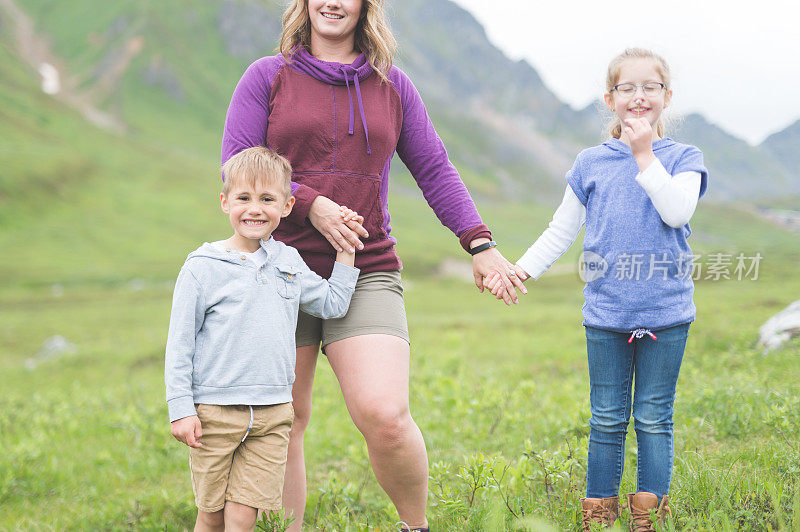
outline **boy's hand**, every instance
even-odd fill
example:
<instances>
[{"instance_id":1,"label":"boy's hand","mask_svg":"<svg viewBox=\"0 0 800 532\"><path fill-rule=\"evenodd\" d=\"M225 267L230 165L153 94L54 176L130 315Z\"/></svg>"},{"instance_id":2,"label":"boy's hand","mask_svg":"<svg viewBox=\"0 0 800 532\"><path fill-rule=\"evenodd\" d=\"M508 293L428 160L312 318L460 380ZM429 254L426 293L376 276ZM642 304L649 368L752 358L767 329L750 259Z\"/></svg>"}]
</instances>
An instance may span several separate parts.
<instances>
[{"instance_id":1,"label":"boy's hand","mask_svg":"<svg viewBox=\"0 0 800 532\"><path fill-rule=\"evenodd\" d=\"M362 227L365 218L356 212L343 205L339 207L340 215L344 224L353 230L357 227ZM337 251L336 261L344 264L353 268L355 260L355 254L346 248L341 251Z\"/></svg>"},{"instance_id":2,"label":"boy's hand","mask_svg":"<svg viewBox=\"0 0 800 532\"><path fill-rule=\"evenodd\" d=\"M202 427L198 415L193 415L176 420L171 423L171 434L179 441L191 447L198 448L203 446L198 440L202 435Z\"/></svg>"},{"instance_id":3,"label":"boy's hand","mask_svg":"<svg viewBox=\"0 0 800 532\"><path fill-rule=\"evenodd\" d=\"M342 204L339 208L340 215L344 224L351 228L355 226L361 227L364 221L364 217L359 215L354 211L343 205ZM354 252L350 252L350 249L345 248L341 251L337 251L336 261L351 267L354 267L355 257Z\"/></svg>"},{"instance_id":4,"label":"boy's hand","mask_svg":"<svg viewBox=\"0 0 800 532\"><path fill-rule=\"evenodd\" d=\"M353 229L355 224L351 224L350 222L354 222L359 225L363 225L364 221L364 217L360 215L356 212L343 205L339 207L339 208L343 221L349 227Z\"/></svg>"},{"instance_id":5,"label":"boy's hand","mask_svg":"<svg viewBox=\"0 0 800 532\"><path fill-rule=\"evenodd\" d=\"M652 148L653 137L653 133L651 125L646 118L631 118L624 120L627 125L623 130L629 139L632 153L639 167L640 171L645 171L655 158Z\"/></svg>"},{"instance_id":6,"label":"boy's hand","mask_svg":"<svg viewBox=\"0 0 800 532\"><path fill-rule=\"evenodd\" d=\"M354 252L356 248L360 250L364 248L359 237L369 238L369 233L355 220L351 220L345 223L339 212L339 205L324 196L318 196L312 203L307 217L311 223L328 241L337 251L346 249Z\"/></svg>"}]
</instances>

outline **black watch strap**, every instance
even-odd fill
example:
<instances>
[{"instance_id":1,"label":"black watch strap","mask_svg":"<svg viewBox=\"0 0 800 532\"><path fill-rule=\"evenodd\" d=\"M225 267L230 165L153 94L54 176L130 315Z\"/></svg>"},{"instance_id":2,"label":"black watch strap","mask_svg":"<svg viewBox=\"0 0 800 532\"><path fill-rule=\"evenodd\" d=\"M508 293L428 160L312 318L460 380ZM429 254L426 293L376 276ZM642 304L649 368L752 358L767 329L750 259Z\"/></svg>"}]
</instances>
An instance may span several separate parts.
<instances>
[{"instance_id":1,"label":"black watch strap","mask_svg":"<svg viewBox=\"0 0 800 532\"><path fill-rule=\"evenodd\" d=\"M476 254L486 250L497 246L497 243L494 241L490 241L485 243L484 243L474 247L468 250L471 255L476 255Z\"/></svg>"}]
</instances>

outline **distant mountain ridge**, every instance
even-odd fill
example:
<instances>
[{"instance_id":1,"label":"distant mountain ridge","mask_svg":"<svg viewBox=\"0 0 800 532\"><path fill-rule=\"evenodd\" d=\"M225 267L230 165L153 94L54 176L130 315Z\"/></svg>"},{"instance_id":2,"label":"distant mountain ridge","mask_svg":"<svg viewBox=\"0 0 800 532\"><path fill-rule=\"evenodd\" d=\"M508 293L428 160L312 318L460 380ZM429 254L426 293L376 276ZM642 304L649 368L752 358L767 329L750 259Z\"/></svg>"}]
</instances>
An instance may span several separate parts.
<instances>
[{"instance_id":1,"label":"distant mountain ridge","mask_svg":"<svg viewBox=\"0 0 800 532\"><path fill-rule=\"evenodd\" d=\"M247 64L256 58L274 53L280 30L281 4L252 0L211 0L201 3L179 2L143 2L107 3L96 0L74 0L66 4L46 0L16 1L33 20L37 33L46 37L63 64L58 65L67 86L72 87L99 109L115 116L125 124L129 135L146 137L185 150L216 150L227 103L234 86ZM416 84L453 159L474 193L485 196L548 199L557 198L563 189L564 175L580 149L602 141L602 116L593 105L578 111L560 101L527 62L510 60L488 41L484 30L472 15L448 0L395 0L388 9L400 46L397 62ZM672 137L699 146L704 152L712 179L709 197L718 201L744 200L800 193L800 121L753 147L696 115L689 115Z\"/></svg>"}]
</instances>

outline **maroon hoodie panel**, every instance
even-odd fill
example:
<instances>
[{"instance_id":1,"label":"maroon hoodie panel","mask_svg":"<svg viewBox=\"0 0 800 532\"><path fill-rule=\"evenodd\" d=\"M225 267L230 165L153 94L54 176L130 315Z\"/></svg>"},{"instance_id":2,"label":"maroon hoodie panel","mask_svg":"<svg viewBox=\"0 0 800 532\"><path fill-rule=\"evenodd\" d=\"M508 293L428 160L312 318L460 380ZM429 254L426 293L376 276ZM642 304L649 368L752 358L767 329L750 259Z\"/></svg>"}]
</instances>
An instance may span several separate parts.
<instances>
[{"instance_id":1,"label":"maroon hoodie panel","mask_svg":"<svg viewBox=\"0 0 800 532\"><path fill-rule=\"evenodd\" d=\"M356 88L325 83L285 65L277 74L273 82L269 105L269 126L266 139L267 145L288 159L293 165L293 181L307 187L339 204L353 209L365 218L364 225L370 236L363 240L365 249L356 254L355 265L363 272L397 270L402 266L383 226L381 187L381 174L396 149L403 122L402 105L399 95L390 83L382 83L379 76L373 74L359 83L365 110L370 149L368 154L364 128L360 120L353 120L353 135L349 133L351 107L356 105ZM306 219L291 218L283 219L274 233L275 239L297 248L310 268L323 277L329 277L336 253L328 242Z\"/></svg>"}]
</instances>

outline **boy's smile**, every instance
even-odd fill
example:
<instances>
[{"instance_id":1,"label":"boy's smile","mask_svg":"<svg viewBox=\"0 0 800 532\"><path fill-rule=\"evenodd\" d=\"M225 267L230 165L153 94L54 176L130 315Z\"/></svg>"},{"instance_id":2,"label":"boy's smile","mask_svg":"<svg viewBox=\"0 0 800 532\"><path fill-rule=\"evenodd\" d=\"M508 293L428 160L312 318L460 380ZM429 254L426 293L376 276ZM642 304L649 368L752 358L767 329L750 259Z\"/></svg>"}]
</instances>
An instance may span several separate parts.
<instances>
[{"instance_id":1,"label":"boy's smile","mask_svg":"<svg viewBox=\"0 0 800 532\"><path fill-rule=\"evenodd\" d=\"M222 211L229 215L230 222L234 230L234 235L228 240L228 244L240 251L254 252L260 247L260 240L269 238L281 219L290 213L296 199L290 195L287 199L282 188L278 183L268 183L260 180L254 187L245 182L234 184L226 198L225 194L220 195Z\"/></svg>"}]
</instances>

